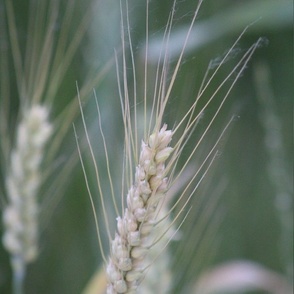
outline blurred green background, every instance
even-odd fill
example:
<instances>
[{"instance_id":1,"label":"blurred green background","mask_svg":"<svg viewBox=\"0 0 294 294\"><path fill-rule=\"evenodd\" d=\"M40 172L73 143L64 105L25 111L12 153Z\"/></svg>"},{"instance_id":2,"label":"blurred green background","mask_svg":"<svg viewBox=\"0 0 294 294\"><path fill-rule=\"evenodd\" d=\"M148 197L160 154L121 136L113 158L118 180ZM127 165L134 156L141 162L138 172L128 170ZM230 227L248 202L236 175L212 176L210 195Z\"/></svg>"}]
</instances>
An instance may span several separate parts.
<instances>
[{"instance_id":1,"label":"blurred green background","mask_svg":"<svg viewBox=\"0 0 294 294\"><path fill-rule=\"evenodd\" d=\"M175 293L185 293L185 277L190 284L197 274L192 272L197 267L197 273L208 265L219 264L228 260L243 259L254 261L283 275L291 281L293 274L293 230L292 226L293 192L293 7L292 1L246 0L205 0L200 10L195 26L195 33L184 57L183 64L171 100L167 120L180 117L182 104L189 103L188 99L194 99L210 61L223 56L247 25L251 25L238 43L237 58L261 36L263 41L231 93L218 121L206 140L210 145L233 114L240 118L235 120L221 147L221 153L215 164L212 175L203 184L202 192L213 198L213 192L222 194L217 206L222 213L222 222L217 228L206 253L198 253L201 267L186 264L189 274L180 276ZM37 261L29 266L25 286L26 293L81 293L91 276L101 264L101 257L97 241L93 215L81 167L75 151L76 145L73 131L71 127L59 151L58 157L68 159L68 153L76 155L76 163L71 173L63 180L64 191L57 196L58 202L47 225L42 232L40 255ZM115 0L101 0L92 10L91 23L60 87L53 109L53 116L57 115L76 94L76 80L81 88L86 81L103 69L106 63L113 58L115 49L118 53L121 48L119 3ZM118 183L115 189L118 193L121 174L117 163L121 156L122 124L115 69L114 64L95 88L102 112L102 122L107 138L111 160L116 163L112 176ZM129 1L130 26L138 72L138 86L142 85L144 58L145 26L145 1ZM158 57L158 43L162 36L171 7L171 1L150 1L150 67ZM171 60L176 60L183 29L187 29L197 4L194 0L177 2L175 20L170 39L169 51ZM103 157L101 142L97 138L98 128L93 96L90 92L84 106L85 114L98 161ZM14 1L14 5L20 42L26 42L28 17L30 17L28 1ZM0 244L0 293L11 293L11 273L8 255ZM74 22L79 22L91 1L74 1ZM91 187L95 190L95 180L88 148L83 149ZM10 110L17 111L18 99L14 89L14 69L10 63L9 74L12 92L11 98L16 107ZM83 137L79 115L76 122L79 137ZM5 1L0 1L0 14L5 15ZM194 231L188 240L196 243L197 235ZM1 42L9 51L9 45L2 34ZM224 178L226 183L219 191L215 191ZM171 247L176 252L181 245L180 241ZM65 13L67 1L63 1L61 15ZM195 225L189 222L182 228L187 230ZM224 71L217 79L223 80L228 72ZM75 28L74 23L70 33L74 38ZM45 183L42 192L50 185ZM58 32L60 21L54 29ZM102 170L105 163L101 162Z\"/></svg>"}]
</instances>

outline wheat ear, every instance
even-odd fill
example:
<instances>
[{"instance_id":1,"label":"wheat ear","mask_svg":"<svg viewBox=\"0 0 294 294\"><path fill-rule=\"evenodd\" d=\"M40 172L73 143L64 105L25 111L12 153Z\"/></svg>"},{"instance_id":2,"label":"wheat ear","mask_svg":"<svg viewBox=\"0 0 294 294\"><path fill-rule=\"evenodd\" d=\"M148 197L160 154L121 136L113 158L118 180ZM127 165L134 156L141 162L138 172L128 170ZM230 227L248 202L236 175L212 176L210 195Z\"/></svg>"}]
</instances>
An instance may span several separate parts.
<instances>
[{"instance_id":1,"label":"wheat ear","mask_svg":"<svg viewBox=\"0 0 294 294\"><path fill-rule=\"evenodd\" d=\"M154 225L156 217L156 209L160 201L163 197L167 189L167 181L165 167L165 162L170 155L173 149L168 146L172 138L172 131L167 129L167 125L165 125L158 131L154 131L149 137L147 142L142 142L139 163L136 169L134 185L130 188L127 197L127 207L122 218L117 217L117 232L114 239L111 244L111 249L110 258L106 268L107 276L109 281L107 289L107 293L127 293L136 289L143 276L146 265L144 259L149 247L153 244L150 235Z\"/></svg>"},{"instance_id":2,"label":"wheat ear","mask_svg":"<svg viewBox=\"0 0 294 294\"><path fill-rule=\"evenodd\" d=\"M38 214L39 210L37 196L38 190L41 184L42 176L40 169L44 155L44 148L52 132L52 126L48 120L48 110L46 106L34 105L24 111L22 119L17 128L16 141L16 147L11 151L9 171L6 180L7 198L8 202L3 212L3 220L5 231L3 238L4 247L9 251L14 275L14 284L16 289L14 293L20 293L21 285L25 275L25 266L36 259L38 252Z\"/></svg>"},{"instance_id":3,"label":"wheat ear","mask_svg":"<svg viewBox=\"0 0 294 294\"><path fill-rule=\"evenodd\" d=\"M171 238L172 226L183 215L187 214L187 207L192 197L218 154L216 148L227 127L223 131L213 147L207 153L195 175L191 175L172 207L164 211L163 207L167 190L177 181L184 172L215 121L232 89L260 42L260 39L246 51L224 80L219 83L212 95L205 101L205 94L222 66L229 58L237 43L245 31L241 35L221 61L213 69L212 74L205 77L197 95L186 111L175 124L172 130L168 130L167 125L163 123L166 118L166 109L176 81L190 34L202 1L198 3L184 41L181 52L169 76L168 41L171 33L176 1L170 14L164 34L163 45L154 78L154 87L149 94L148 84L150 77L148 69L148 38L149 34L148 15L148 0L146 4L146 49L144 64L144 81L143 90L139 97L136 83L137 77L128 13L128 1L125 1L126 11L125 19L121 14L122 42L122 72L116 55L116 68L118 80L118 89L121 105L124 130L124 153L121 192L122 215L120 218L114 195L112 180L109 167L110 163L105 139L101 125L101 116L97 98L98 119L99 129L104 147L107 175L117 219L115 237L111 237L109 220L111 216L105 204L106 198L102 188L102 172L96 160L89 136L80 98L79 102L81 110L82 121L93 162L101 204L102 216L110 243L110 252L107 260L102 244L102 230L95 206L80 150L77 135L76 139L87 188L95 218L98 240L102 257L105 263L107 280L107 293L143 293L149 268L151 272L154 268L158 269L157 257L162 253L166 252L166 248ZM192 134L204 111L211 105L212 101L216 103L217 108L196 142L192 139ZM180 156L188 144L192 147L186 159L180 160ZM172 220L162 232L158 228L170 215ZM164 245L158 253L153 250L161 239ZM221 101L217 101L217 97L226 85L225 94ZM129 56L132 75L129 80L127 61ZM160 287L160 293L170 293L162 290L164 281L156 280ZM144 133L140 151L137 145L142 132ZM133 92L129 89L130 81L134 81L134 88ZM128 189L125 206L125 186L127 182ZM129 55L126 49L126 42L130 45ZM174 137L173 148L168 145ZM136 164L135 177L132 170Z\"/></svg>"}]
</instances>

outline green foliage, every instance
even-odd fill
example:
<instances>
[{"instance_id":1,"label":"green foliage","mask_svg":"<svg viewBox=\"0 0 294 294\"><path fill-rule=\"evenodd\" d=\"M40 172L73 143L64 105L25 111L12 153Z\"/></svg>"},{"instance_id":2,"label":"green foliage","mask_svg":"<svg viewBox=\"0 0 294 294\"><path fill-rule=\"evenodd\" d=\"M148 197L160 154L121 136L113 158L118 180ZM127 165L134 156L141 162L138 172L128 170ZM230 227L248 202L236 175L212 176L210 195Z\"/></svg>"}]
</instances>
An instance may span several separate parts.
<instances>
[{"instance_id":1,"label":"green foliage","mask_svg":"<svg viewBox=\"0 0 294 294\"><path fill-rule=\"evenodd\" d=\"M264 43L254 55L248 67L240 78L218 120L219 128L213 131L212 135L219 133L232 115L238 116L224 142L212 176L206 183L211 186L204 193L219 193L213 189L225 178L226 186L221 189L222 197L217 205L223 221L215 229L216 238L210 237L213 243L205 256L199 256L204 268L197 268L198 273L207 266L234 259L244 259L254 261L285 276L291 281L293 277L292 267L293 263L292 249L293 245L292 214L293 201L292 170L293 157L292 122L293 96L293 54L292 1L275 1L259 0L245 1L223 0L219 1L205 0L196 23L193 39L185 57L171 100L171 110L166 118L170 124L183 115L183 106L195 97L210 61L222 56L230 47L246 26L250 25L239 44L239 52L235 52L236 56L246 49L259 37L264 37ZM39 259L29 266L25 283L25 293L71 293L81 293L91 276L102 263L89 199L76 149L73 130L69 128L57 155L58 166L66 165L69 158L75 157L72 170L62 181L65 187L57 196L58 202L54 210L45 211L50 217L42 233ZM102 0L93 10L93 21L57 92L59 98L54 101L53 114L57 116L67 104L74 100L76 80L81 87L85 77L92 79L114 55L114 48L121 55L119 8L117 1ZM114 163L113 178L118 181L117 192L120 184L118 144L123 139L120 107L114 65L107 73L106 78L95 88L102 111L102 121L109 145L109 152ZM129 8L131 33L138 66L138 84L142 84L145 34L145 1L130 1ZM5 64L6 55L9 62L8 72L1 72L0 109L3 105L4 85L8 74L11 95L10 120L7 127L9 136L14 133L19 99L15 90L15 70L12 65L10 46L0 29L1 65ZM150 47L155 46L162 35L171 7L170 1L150 1ZM194 0L188 0L177 3L176 19L171 36L171 59L177 59L178 33L190 23L195 4ZM85 105L85 111L98 160L103 148L101 141L94 141L98 131L94 97L88 94L88 101ZM11 272L8 254L0 243L0 293L11 293ZM18 7L15 11L20 41L26 40L29 11ZM86 9L83 1L76 1L74 21L78 23ZM4 178L5 169L1 168L0 192L1 202L5 203ZM267 115L273 115L280 126L276 128L265 123ZM281 187L277 179L280 169L287 178ZM90 158L88 163L90 184L95 187L95 180L91 172ZM175 293L183 293L184 280L177 285ZM83 131L77 121L78 136L83 137ZM197 33L205 37L201 43L197 43ZM50 188L54 192L50 181L49 185L45 183L42 191ZM198 241L191 230L190 242ZM0 2L0 13L3 14L5 4ZM225 69L219 79L223 80L228 73ZM270 147L278 145L279 149L275 154ZM181 245L179 241L172 246L172 250ZM1 153L0 164L4 166L4 157ZM81 148L87 158L88 148ZM195 224L186 222L187 230ZM203 119L209 119L210 114L208 110ZM270 133L278 132L278 137L271 137ZM189 265L186 270L193 269L195 265ZM55 29L60 30L58 19ZM70 36L74 37L74 31L70 30ZM193 277L187 275L191 284ZM214 140L207 138L208 144Z\"/></svg>"}]
</instances>

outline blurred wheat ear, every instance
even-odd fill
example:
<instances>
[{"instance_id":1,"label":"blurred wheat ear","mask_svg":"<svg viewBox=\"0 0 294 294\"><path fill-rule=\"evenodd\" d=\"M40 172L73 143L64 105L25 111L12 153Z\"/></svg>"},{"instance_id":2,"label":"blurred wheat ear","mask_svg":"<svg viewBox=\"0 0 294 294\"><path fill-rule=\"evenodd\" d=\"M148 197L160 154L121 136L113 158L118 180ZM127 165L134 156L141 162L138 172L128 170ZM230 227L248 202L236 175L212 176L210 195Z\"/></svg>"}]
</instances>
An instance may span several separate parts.
<instances>
[{"instance_id":1,"label":"blurred wheat ear","mask_svg":"<svg viewBox=\"0 0 294 294\"><path fill-rule=\"evenodd\" d=\"M211 65L204 75L204 79L194 101L186 107L183 115L175 121L169 121L173 127L168 127L166 123L169 105L183 60L184 53L202 1L197 4L189 27L186 32L179 55L173 64L169 59L169 41L172 31L176 8L180 4L174 1L165 29L159 56L155 72L151 73L148 62L149 38L149 1L146 2L146 40L143 83L143 89L139 89L136 60L132 42L128 5L128 1L120 1L122 42L122 57L116 54L119 99L121 106L121 116L124 132L124 141L121 145L123 167L120 191L120 199L114 195L115 180L111 176L115 163L111 158L102 126L102 112L98 99L95 95L100 136L104 151L106 171L106 180L109 184L109 192L105 193L102 166L97 161L83 111L81 99L79 99L83 123L97 184L98 197L96 197L89 183L88 174L80 148L78 137L76 137L83 170L95 218L99 246L105 265L107 284L107 293L154 293L159 286L161 293L170 293L173 286L169 255L161 261L167 252L169 243L179 237L177 233L189 213L193 213L193 207L189 207L196 192L218 155L218 145L231 123L233 118L220 130L212 145L207 148L198 168L192 173L188 171L207 136L209 131L216 126L215 122L236 82L243 72L256 49L261 45L263 39L258 39L234 64L225 79L215 85L220 70L233 54L236 46L247 28L242 33L230 49L217 64ZM213 114L199 134L195 135L197 125L212 104L214 105ZM175 195L169 195L175 184L182 188ZM96 198L100 199L101 213L96 215ZM104 231L110 247L105 250L103 236ZM111 229L114 218L117 221L116 230ZM109 209L110 201L114 208L114 216ZM208 91L211 95L205 98ZM187 242L180 239L179 242Z\"/></svg>"},{"instance_id":2,"label":"blurred wheat ear","mask_svg":"<svg viewBox=\"0 0 294 294\"><path fill-rule=\"evenodd\" d=\"M26 268L28 264L36 260L40 250L39 243L41 233L50 221L54 209L60 200L68 182L68 177L73 167L78 161L77 153L73 150L67 149L66 155L60 151L65 143L64 140L78 111L78 104L75 97L67 98L59 93L66 92L66 81L72 68L73 60L79 52L83 38L90 25L92 6L86 3L83 16L78 23L73 20L78 6L76 1L70 1L65 6L59 1L28 1L21 6L17 6L11 0L1 2L1 27L0 100L0 131L1 139L0 143L1 183L0 187L1 199L3 226L4 231L2 241L10 256L13 274L13 293L23 293ZM102 69L82 83L81 90L82 95L86 94L101 81L113 62L111 59ZM20 9L27 9L27 19L23 20L17 17Z\"/></svg>"},{"instance_id":3,"label":"blurred wheat ear","mask_svg":"<svg viewBox=\"0 0 294 294\"><path fill-rule=\"evenodd\" d=\"M7 199L8 203L3 212L3 221L5 229L3 237L3 244L10 254L11 262L13 268L15 293L21 293L26 270L26 265L32 262L37 258L38 252L39 227L38 220L40 210L37 197L42 178L41 167L44 157L44 149L49 139L52 132L52 126L48 120L48 109L39 105L35 105L23 114L23 120L19 123L16 135L16 145L11 154L11 160L6 179Z\"/></svg>"}]
</instances>

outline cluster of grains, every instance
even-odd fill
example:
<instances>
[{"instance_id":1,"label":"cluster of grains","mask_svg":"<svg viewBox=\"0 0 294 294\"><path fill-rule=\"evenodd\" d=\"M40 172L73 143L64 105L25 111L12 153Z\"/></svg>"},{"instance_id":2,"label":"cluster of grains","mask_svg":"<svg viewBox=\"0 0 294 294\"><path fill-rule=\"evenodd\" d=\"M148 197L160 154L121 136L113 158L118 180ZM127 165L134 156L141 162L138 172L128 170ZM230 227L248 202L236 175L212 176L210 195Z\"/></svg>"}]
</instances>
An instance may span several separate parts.
<instances>
[{"instance_id":1,"label":"cluster of grains","mask_svg":"<svg viewBox=\"0 0 294 294\"><path fill-rule=\"evenodd\" d=\"M3 238L3 243L5 247L10 253L13 267L16 272L21 267L35 259L37 255L38 227L37 219L38 215L37 193L41 182L40 166L44 156L44 147L52 132L52 126L48 121L48 108L38 105L34 105L23 112L23 118L19 124L17 129L15 147L11 152L10 163L6 180L7 198L8 202L3 212L3 220L5 231Z\"/></svg>"},{"instance_id":2,"label":"cluster of grains","mask_svg":"<svg viewBox=\"0 0 294 294\"><path fill-rule=\"evenodd\" d=\"M146 266L146 256L154 240L151 239L153 229L155 229L156 211L159 203L167 191L167 183L165 162L170 155L173 149L168 146L172 138L172 131L167 129L167 124L160 129L149 136L147 143L143 142L142 143L138 166L136 167L135 182L128 192L127 199L127 207L123 216L117 218L117 232L111 246L110 258L106 269L108 281L107 293L134 293L144 277Z\"/></svg>"}]
</instances>

